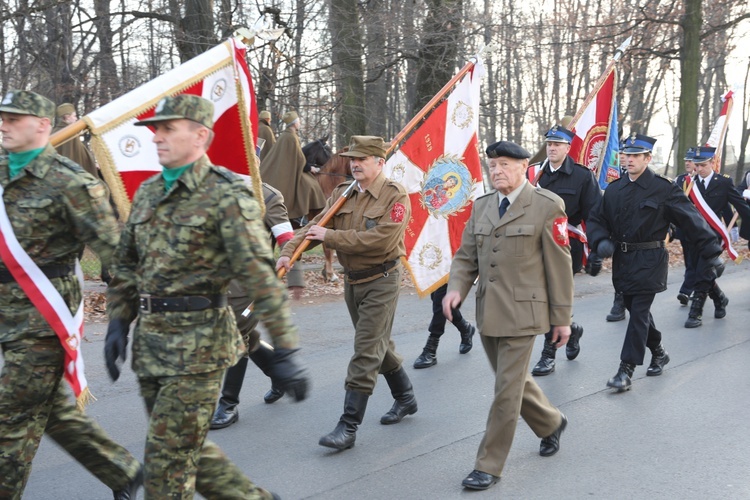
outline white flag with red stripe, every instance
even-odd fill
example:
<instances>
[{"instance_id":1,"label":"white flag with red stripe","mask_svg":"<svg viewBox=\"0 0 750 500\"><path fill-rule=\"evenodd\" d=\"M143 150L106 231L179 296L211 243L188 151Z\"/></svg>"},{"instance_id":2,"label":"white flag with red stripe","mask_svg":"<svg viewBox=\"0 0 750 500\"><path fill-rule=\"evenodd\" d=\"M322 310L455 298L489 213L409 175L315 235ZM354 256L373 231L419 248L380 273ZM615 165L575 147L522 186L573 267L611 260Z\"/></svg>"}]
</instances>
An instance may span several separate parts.
<instances>
[{"instance_id":1,"label":"white flag with red stripe","mask_svg":"<svg viewBox=\"0 0 750 500\"><path fill-rule=\"evenodd\" d=\"M721 156L726 136L728 126L728 122L733 105L733 91L729 90L721 99L723 105L719 116L705 145L716 148L716 157L720 160L716 162L714 168L716 172L719 172L721 165Z\"/></svg>"},{"instance_id":2,"label":"white flag with red stripe","mask_svg":"<svg viewBox=\"0 0 750 500\"><path fill-rule=\"evenodd\" d=\"M134 122L154 115L154 107L162 97L185 93L198 95L212 101L214 105L215 138L208 151L212 163L223 166L241 175L259 179L253 146L257 135L257 114L253 84L245 58L245 46L236 40L230 39L83 117L92 134L92 147L121 212L127 215L133 195L143 181L161 170L155 147L152 143L153 133L151 127L135 127ZM255 191L261 192L258 184Z\"/></svg>"},{"instance_id":3,"label":"white flag with red stripe","mask_svg":"<svg viewBox=\"0 0 750 500\"><path fill-rule=\"evenodd\" d=\"M710 226L719 234L722 240L722 245L731 259L736 260L739 256L736 250L732 247L729 233L724 223L708 204L699 189L697 189L692 177L686 176L685 180L686 192L691 200Z\"/></svg>"},{"instance_id":4,"label":"white flag with red stripe","mask_svg":"<svg viewBox=\"0 0 750 500\"><path fill-rule=\"evenodd\" d=\"M419 296L425 296L447 282L451 261L460 244L463 231L470 214L474 199L484 193L477 137L481 79L484 74L484 67L479 59L471 70L458 82L447 98L443 100L388 160L384 169L385 175L403 185L409 194L413 214L405 232L406 264Z\"/></svg>"}]
</instances>

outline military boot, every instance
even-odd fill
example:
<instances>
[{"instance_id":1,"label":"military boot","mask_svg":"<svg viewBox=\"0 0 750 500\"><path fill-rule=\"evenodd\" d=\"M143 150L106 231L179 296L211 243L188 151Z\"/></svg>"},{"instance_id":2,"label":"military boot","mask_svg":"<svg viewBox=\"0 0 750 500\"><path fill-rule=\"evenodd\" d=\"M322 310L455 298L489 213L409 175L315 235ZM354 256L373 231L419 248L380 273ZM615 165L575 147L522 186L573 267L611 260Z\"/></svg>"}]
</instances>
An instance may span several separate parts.
<instances>
[{"instance_id":1,"label":"military boot","mask_svg":"<svg viewBox=\"0 0 750 500\"><path fill-rule=\"evenodd\" d=\"M381 417L381 424L388 425L400 422L405 416L413 414L417 412L417 403L411 382L402 366L397 369L384 375L395 401L391 409Z\"/></svg>"},{"instance_id":2,"label":"military boot","mask_svg":"<svg viewBox=\"0 0 750 500\"><path fill-rule=\"evenodd\" d=\"M330 433L320 438L319 445L340 450L344 450L354 446L356 438L356 432L363 419L369 397L368 395L361 392L351 390L347 390L345 395L344 412L334 430Z\"/></svg>"},{"instance_id":3,"label":"military boot","mask_svg":"<svg viewBox=\"0 0 750 500\"><path fill-rule=\"evenodd\" d=\"M270 369L273 362L274 350L262 342L259 345L258 349L249 355L250 359L258 366L264 374L270 378ZM284 393L282 389L275 387L272 382L272 387L264 396L264 403L271 404L283 397Z\"/></svg>"},{"instance_id":4,"label":"military boot","mask_svg":"<svg viewBox=\"0 0 750 500\"><path fill-rule=\"evenodd\" d=\"M621 362L618 370L614 377L609 380L606 385L617 390L619 392L627 391L631 388L632 384L631 378L635 369L635 365L624 362Z\"/></svg>"},{"instance_id":5,"label":"military boot","mask_svg":"<svg viewBox=\"0 0 750 500\"><path fill-rule=\"evenodd\" d=\"M724 318L726 315L726 307L729 301L727 297L715 282L712 288L709 293L709 297L711 298L714 304L715 308L714 317L718 319Z\"/></svg>"},{"instance_id":6,"label":"military boot","mask_svg":"<svg viewBox=\"0 0 750 500\"><path fill-rule=\"evenodd\" d=\"M691 304L687 321L685 323L685 328L695 328L702 325L702 315L703 309L707 296L706 292L694 292L691 300Z\"/></svg>"},{"instance_id":7,"label":"military boot","mask_svg":"<svg viewBox=\"0 0 750 500\"><path fill-rule=\"evenodd\" d=\"M536 364L532 370L532 375L537 376L545 376L555 371L555 362L556 348L554 344L553 344L545 338L544 345L541 357L537 364Z\"/></svg>"},{"instance_id":8,"label":"military boot","mask_svg":"<svg viewBox=\"0 0 750 500\"><path fill-rule=\"evenodd\" d=\"M460 333L461 338L461 342L459 348L459 354L465 354L472 350L473 344L473 337L477 329L469 322L466 319L462 318L462 321L456 326Z\"/></svg>"},{"instance_id":9,"label":"military boot","mask_svg":"<svg viewBox=\"0 0 750 500\"><path fill-rule=\"evenodd\" d=\"M662 374L664 366L669 363L670 359L668 354L661 343L655 349L651 349L652 355L651 363L647 369L646 376L658 376Z\"/></svg>"},{"instance_id":10,"label":"military boot","mask_svg":"<svg viewBox=\"0 0 750 500\"><path fill-rule=\"evenodd\" d=\"M610 312L606 319L609 322L615 322L624 320L626 316L625 313L626 311L623 294L622 292L615 292L614 301Z\"/></svg>"},{"instance_id":11,"label":"military boot","mask_svg":"<svg viewBox=\"0 0 750 500\"><path fill-rule=\"evenodd\" d=\"M566 345L566 356L568 360L572 360L576 359L580 352L580 345L579 341L583 334L583 328L576 323L571 323L571 333L568 341Z\"/></svg>"},{"instance_id":12,"label":"military boot","mask_svg":"<svg viewBox=\"0 0 750 500\"><path fill-rule=\"evenodd\" d=\"M433 334L430 334L421 355L415 360L413 367L416 369L420 369L430 367L437 364L436 352L439 343L440 337Z\"/></svg>"},{"instance_id":13,"label":"military boot","mask_svg":"<svg viewBox=\"0 0 750 500\"><path fill-rule=\"evenodd\" d=\"M239 399L239 395L241 391L248 362L248 358L243 356L236 365L229 368L226 373L222 390L222 394L217 407L210 423L210 429L214 430L228 427L238 421L239 415L238 409Z\"/></svg>"}]
</instances>

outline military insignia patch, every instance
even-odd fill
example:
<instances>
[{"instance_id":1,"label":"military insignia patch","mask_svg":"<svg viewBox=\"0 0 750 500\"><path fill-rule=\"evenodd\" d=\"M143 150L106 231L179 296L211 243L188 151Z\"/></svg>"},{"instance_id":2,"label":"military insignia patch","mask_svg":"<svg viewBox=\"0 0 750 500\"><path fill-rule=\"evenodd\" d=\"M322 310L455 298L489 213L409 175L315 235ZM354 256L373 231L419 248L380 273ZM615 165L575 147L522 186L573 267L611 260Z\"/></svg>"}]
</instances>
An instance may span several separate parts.
<instances>
[{"instance_id":1,"label":"military insignia patch","mask_svg":"<svg viewBox=\"0 0 750 500\"><path fill-rule=\"evenodd\" d=\"M403 222L406 210L404 204L396 202L393 206L390 215L391 220L398 223Z\"/></svg>"},{"instance_id":2,"label":"military insignia patch","mask_svg":"<svg viewBox=\"0 0 750 500\"><path fill-rule=\"evenodd\" d=\"M458 156L451 155L442 155L435 161L426 174L421 186L420 200L422 207L435 217L441 216L445 218L466 209L472 198L475 182L467 167Z\"/></svg>"},{"instance_id":3,"label":"military insignia patch","mask_svg":"<svg viewBox=\"0 0 750 500\"><path fill-rule=\"evenodd\" d=\"M569 245L569 239L567 227L567 223L568 221L567 217L560 217L555 219L553 223L553 237L556 243L561 246L565 246Z\"/></svg>"}]
</instances>

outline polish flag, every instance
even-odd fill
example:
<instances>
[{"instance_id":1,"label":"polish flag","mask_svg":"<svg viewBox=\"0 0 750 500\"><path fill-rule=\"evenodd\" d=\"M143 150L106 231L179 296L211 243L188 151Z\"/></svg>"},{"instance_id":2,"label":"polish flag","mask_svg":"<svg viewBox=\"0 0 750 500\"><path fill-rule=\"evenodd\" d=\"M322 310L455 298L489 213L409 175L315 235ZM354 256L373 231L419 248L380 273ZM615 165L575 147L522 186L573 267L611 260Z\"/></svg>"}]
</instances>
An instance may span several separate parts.
<instances>
[{"instance_id":1,"label":"polish flag","mask_svg":"<svg viewBox=\"0 0 750 500\"><path fill-rule=\"evenodd\" d=\"M181 94L198 95L214 103L214 126L215 138L208 151L212 163L223 166L245 177L260 179L253 146L257 138L257 113L253 84L245 58L245 46L237 40L230 39L83 117L92 134L92 147L121 214L127 216L133 196L142 182L162 169L152 141L153 135L151 127L135 127L134 122L153 116L156 105L163 97Z\"/></svg>"},{"instance_id":2,"label":"polish flag","mask_svg":"<svg viewBox=\"0 0 750 500\"><path fill-rule=\"evenodd\" d=\"M721 99L723 104L722 109L715 125L705 145L707 146L716 148L716 157L720 160L715 163L715 167L716 172L719 172L721 164L721 156L726 136L726 132L728 127L728 121L733 105L733 91L729 90Z\"/></svg>"},{"instance_id":3,"label":"polish flag","mask_svg":"<svg viewBox=\"0 0 750 500\"><path fill-rule=\"evenodd\" d=\"M442 101L388 160L384 169L385 175L403 185L409 194L413 214L405 231L406 265L419 296L424 297L447 282L451 261L460 244L463 231L476 198L484 193L477 137L481 79L484 74L484 68L479 58L474 66L456 85L447 98Z\"/></svg>"}]
</instances>

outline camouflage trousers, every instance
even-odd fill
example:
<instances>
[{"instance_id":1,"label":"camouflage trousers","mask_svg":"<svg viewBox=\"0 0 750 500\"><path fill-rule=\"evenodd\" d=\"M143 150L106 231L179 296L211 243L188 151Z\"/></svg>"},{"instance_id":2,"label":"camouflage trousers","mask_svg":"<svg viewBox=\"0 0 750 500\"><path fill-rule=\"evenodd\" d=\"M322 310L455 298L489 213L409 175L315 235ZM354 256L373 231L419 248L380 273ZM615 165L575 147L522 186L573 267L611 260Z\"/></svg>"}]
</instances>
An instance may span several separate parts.
<instances>
[{"instance_id":1,"label":"camouflage trousers","mask_svg":"<svg viewBox=\"0 0 750 500\"><path fill-rule=\"evenodd\" d=\"M272 494L251 482L217 445L206 439L210 421L213 415L224 369L212 372L177 376L138 379L149 417L149 423L145 454L145 471L144 486L146 499L193 499L196 491L208 499L272 499Z\"/></svg>"},{"instance_id":2,"label":"camouflage trousers","mask_svg":"<svg viewBox=\"0 0 750 500\"><path fill-rule=\"evenodd\" d=\"M56 336L24 339L2 343L4 365L0 374L0 499L20 499L30 474L32 462L44 432L109 488L120 491L137 474L140 464L126 449L111 440L93 420L77 410L62 382L64 352Z\"/></svg>"}]
</instances>

